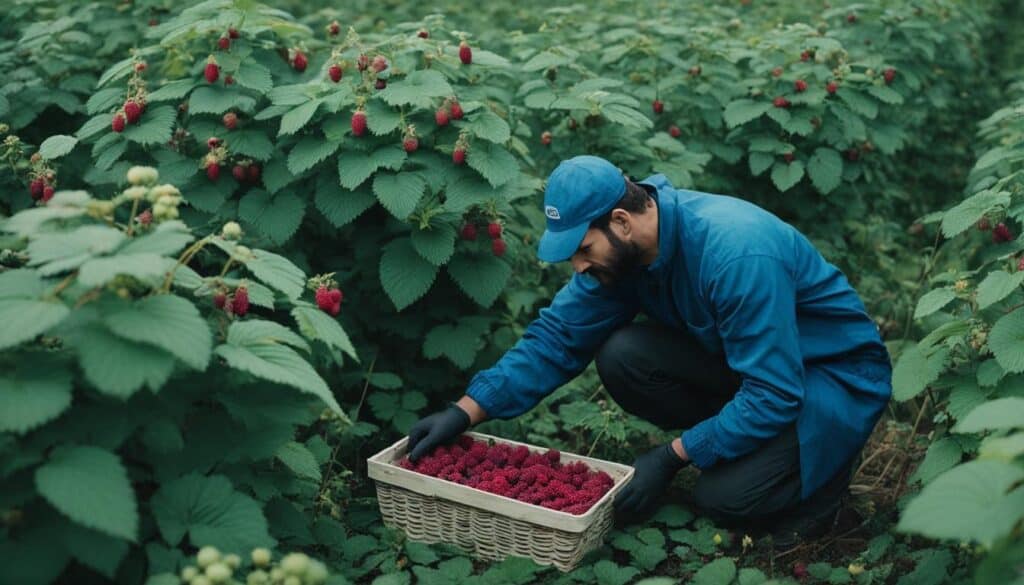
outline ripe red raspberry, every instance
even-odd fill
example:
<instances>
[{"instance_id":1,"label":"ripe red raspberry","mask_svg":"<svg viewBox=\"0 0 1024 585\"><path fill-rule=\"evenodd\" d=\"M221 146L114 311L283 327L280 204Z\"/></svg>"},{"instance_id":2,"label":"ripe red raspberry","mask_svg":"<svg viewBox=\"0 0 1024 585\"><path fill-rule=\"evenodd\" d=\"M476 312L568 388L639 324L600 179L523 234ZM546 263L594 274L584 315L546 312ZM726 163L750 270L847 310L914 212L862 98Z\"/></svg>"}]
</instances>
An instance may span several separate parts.
<instances>
[{"instance_id":1,"label":"ripe red raspberry","mask_svg":"<svg viewBox=\"0 0 1024 585\"><path fill-rule=\"evenodd\" d=\"M493 239L501 237L502 233L502 225L497 222L492 222L488 224L488 231L489 237Z\"/></svg>"},{"instance_id":2,"label":"ripe red raspberry","mask_svg":"<svg viewBox=\"0 0 1024 585\"><path fill-rule=\"evenodd\" d=\"M669 134L674 138L679 138L681 135L681 130L678 126L674 125L672 125L669 129Z\"/></svg>"},{"instance_id":3,"label":"ripe red raspberry","mask_svg":"<svg viewBox=\"0 0 1024 585\"><path fill-rule=\"evenodd\" d=\"M49 185L44 187L42 194L41 201L44 203L48 202L53 196L55 192L54 188Z\"/></svg>"},{"instance_id":4,"label":"ripe red raspberry","mask_svg":"<svg viewBox=\"0 0 1024 585\"><path fill-rule=\"evenodd\" d=\"M124 130L126 121L124 116L120 113L116 113L113 117L111 125L113 131L119 133Z\"/></svg>"},{"instance_id":5,"label":"ripe red raspberry","mask_svg":"<svg viewBox=\"0 0 1024 585\"><path fill-rule=\"evenodd\" d=\"M784 97L780 96L773 99L773 105L778 108L789 108L790 104L789 100Z\"/></svg>"},{"instance_id":6,"label":"ripe red raspberry","mask_svg":"<svg viewBox=\"0 0 1024 585\"><path fill-rule=\"evenodd\" d=\"M1014 237L1010 229L1004 223L1000 222L992 229L992 241L997 244L1013 241Z\"/></svg>"},{"instance_id":7,"label":"ripe red raspberry","mask_svg":"<svg viewBox=\"0 0 1024 585\"><path fill-rule=\"evenodd\" d=\"M388 62L386 58L382 55L376 55L371 62L371 66L374 71L379 73L388 67Z\"/></svg>"},{"instance_id":8,"label":"ripe red raspberry","mask_svg":"<svg viewBox=\"0 0 1024 585\"><path fill-rule=\"evenodd\" d=\"M249 300L247 288L243 287L239 287L235 292L232 304L232 309L233 313L239 316L245 316L249 309Z\"/></svg>"},{"instance_id":9,"label":"ripe red raspberry","mask_svg":"<svg viewBox=\"0 0 1024 585\"><path fill-rule=\"evenodd\" d=\"M375 82L374 87L378 90L382 90L386 88L387 84L387 80L382 78L378 78Z\"/></svg>"},{"instance_id":10,"label":"ripe red raspberry","mask_svg":"<svg viewBox=\"0 0 1024 585\"><path fill-rule=\"evenodd\" d=\"M990 220L986 217L982 217L977 223L977 229L981 231L987 231L991 229L991 225Z\"/></svg>"},{"instance_id":11,"label":"ripe red raspberry","mask_svg":"<svg viewBox=\"0 0 1024 585\"><path fill-rule=\"evenodd\" d=\"M458 120L463 118L464 112L461 106L458 101L453 101L450 105L451 118Z\"/></svg>"},{"instance_id":12,"label":"ripe red raspberry","mask_svg":"<svg viewBox=\"0 0 1024 585\"><path fill-rule=\"evenodd\" d=\"M806 62L810 59L811 55L810 51L806 50L803 50L800 55L800 59L802 62Z\"/></svg>"},{"instance_id":13,"label":"ripe red raspberry","mask_svg":"<svg viewBox=\"0 0 1024 585\"><path fill-rule=\"evenodd\" d=\"M845 153L847 160L851 161L855 161L859 160L860 156L860 152L858 148L853 147L846 150Z\"/></svg>"},{"instance_id":14,"label":"ripe red raspberry","mask_svg":"<svg viewBox=\"0 0 1024 585\"><path fill-rule=\"evenodd\" d=\"M141 115L142 109L138 103L132 100L129 100L124 103L123 108L127 122L133 124L137 122Z\"/></svg>"},{"instance_id":15,"label":"ripe red raspberry","mask_svg":"<svg viewBox=\"0 0 1024 585\"><path fill-rule=\"evenodd\" d=\"M492 252L496 257L500 257L504 255L507 249L507 245L505 241L501 238L497 238L492 240Z\"/></svg>"},{"instance_id":16,"label":"ripe red raspberry","mask_svg":"<svg viewBox=\"0 0 1024 585\"><path fill-rule=\"evenodd\" d=\"M295 54L292 61L292 66L296 71L300 72L304 72L306 69L308 64L308 60L305 54L300 50L296 50Z\"/></svg>"},{"instance_id":17,"label":"ripe red raspberry","mask_svg":"<svg viewBox=\"0 0 1024 585\"><path fill-rule=\"evenodd\" d=\"M29 190L31 195L33 199L37 199L41 197L45 187L45 183L42 179L38 178L31 181L29 186Z\"/></svg>"},{"instance_id":18,"label":"ripe red raspberry","mask_svg":"<svg viewBox=\"0 0 1024 585\"><path fill-rule=\"evenodd\" d=\"M788 152L783 155L784 160L788 163L792 163L795 158L795 156L792 152Z\"/></svg>"},{"instance_id":19,"label":"ripe red raspberry","mask_svg":"<svg viewBox=\"0 0 1024 585\"><path fill-rule=\"evenodd\" d=\"M847 22L850 23L854 23L857 21L857 17L856 13L850 12L846 17Z\"/></svg>"},{"instance_id":20,"label":"ripe red raspberry","mask_svg":"<svg viewBox=\"0 0 1024 585\"><path fill-rule=\"evenodd\" d=\"M783 74L783 70L782 67L777 67L773 68L771 73L773 77L779 77Z\"/></svg>"},{"instance_id":21,"label":"ripe red raspberry","mask_svg":"<svg viewBox=\"0 0 1024 585\"><path fill-rule=\"evenodd\" d=\"M146 70L147 66L147 63L143 61L143 62L137 62L134 68L136 72L141 73Z\"/></svg>"},{"instance_id":22,"label":"ripe red raspberry","mask_svg":"<svg viewBox=\"0 0 1024 585\"><path fill-rule=\"evenodd\" d=\"M413 153L418 149L419 143L417 138L413 136L409 136L403 140L403 146L404 150L408 153Z\"/></svg>"},{"instance_id":23,"label":"ripe red raspberry","mask_svg":"<svg viewBox=\"0 0 1024 585\"><path fill-rule=\"evenodd\" d=\"M421 29L417 34L419 38L421 38L425 39L429 37L429 34L427 30L425 30Z\"/></svg>"},{"instance_id":24,"label":"ripe red raspberry","mask_svg":"<svg viewBox=\"0 0 1024 585\"><path fill-rule=\"evenodd\" d=\"M215 307L219 309L223 309L226 305L227 297L226 293L221 291L214 294L212 299Z\"/></svg>"},{"instance_id":25,"label":"ripe red raspberry","mask_svg":"<svg viewBox=\"0 0 1024 585\"><path fill-rule=\"evenodd\" d=\"M336 304L340 303L343 299L343 294L341 290L337 288L329 289L329 295L332 302Z\"/></svg>"},{"instance_id":26,"label":"ripe red raspberry","mask_svg":"<svg viewBox=\"0 0 1024 585\"><path fill-rule=\"evenodd\" d=\"M232 75L226 75L224 81L225 85L231 85L235 83L234 79Z\"/></svg>"},{"instance_id":27,"label":"ripe red raspberry","mask_svg":"<svg viewBox=\"0 0 1024 585\"><path fill-rule=\"evenodd\" d=\"M208 62L205 67L204 72L204 77L208 83L212 83L216 82L219 77L220 69L216 62Z\"/></svg>"},{"instance_id":28,"label":"ripe red raspberry","mask_svg":"<svg viewBox=\"0 0 1024 585\"><path fill-rule=\"evenodd\" d=\"M702 71L702 69L700 65L694 65L696 66L692 66L689 70L689 75L695 77L700 75Z\"/></svg>"},{"instance_id":29,"label":"ripe red raspberry","mask_svg":"<svg viewBox=\"0 0 1024 585\"><path fill-rule=\"evenodd\" d=\"M472 50L466 41L461 41L459 47L459 57L462 63L468 65L472 63Z\"/></svg>"},{"instance_id":30,"label":"ripe red raspberry","mask_svg":"<svg viewBox=\"0 0 1024 585\"><path fill-rule=\"evenodd\" d=\"M228 35L230 39L238 39L240 35L238 30L237 29L233 27L229 27L228 31Z\"/></svg>"},{"instance_id":31,"label":"ripe red raspberry","mask_svg":"<svg viewBox=\"0 0 1024 585\"><path fill-rule=\"evenodd\" d=\"M549 463L555 463L559 462L560 458L560 451L556 449L550 449L544 453L545 460L546 458Z\"/></svg>"},{"instance_id":32,"label":"ripe red raspberry","mask_svg":"<svg viewBox=\"0 0 1024 585\"><path fill-rule=\"evenodd\" d=\"M247 170L244 166L236 164L232 169L232 174L236 181L241 182L245 182L248 176Z\"/></svg>"},{"instance_id":33,"label":"ripe red raspberry","mask_svg":"<svg viewBox=\"0 0 1024 585\"><path fill-rule=\"evenodd\" d=\"M217 137L213 136L213 137L208 138L207 145L209 150L212 150L216 148L221 144L221 140Z\"/></svg>"},{"instance_id":34,"label":"ripe red raspberry","mask_svg":"<svg viewBox=\"0 0 1024 585\"><path fill-rule=\"evenodd\" d=\"M351 127L353 135L358 136L362 136L366 133L367 123L366 115L362 110L358 110L352 115L351 122Z\"/></svg>"},{"instance_id":35,"label":"ripe red raspberry","mask_svg":"<svg viewBox=\"0 0 1024 585\"><path fill-rule=\"evenodd\" d=\"M223 36L218 39L218 48L225 51L230 48L231 41L228 36Z\"/></svg>"},{"instance_id":36,"label":"ripe red raspberry","mask_svg":"<svg viewBox=\"0 0 1024 585\"><path fill-rule=\"evenodd\" d=\"M802 92L807 89L808 85L803 79L797 79L794 83L794 87L796 92Z\"/></svg>"},{"instance_id":37,"label":"ripe red raspberry","mask_svg":"<svg viewBox=\"0 0 1024 585\"><path fill-rule=\"evenodd\" d=\"M329 289L325 286L320 286L315 293L315 298L317 306L324 311L329 311L334 304L333 300L331 298Z\"/></svg>"},{"instance_id":38,"label":"ripe red raspberry","mask_svg":"<svg viewBox=\"0 0 1024 585\"><path fill-rule=\"evenodd\" d=\"M369 57L365 54L360 54L357 60L357 67L360 72L364 71L368 68L369 64Z\"/></svg>"},{"instance_id":39,"label":"ripe red raspberry","mask_svg":"<svg viewBox=\"0 0 1024 585\"><path fill-rule=\"evenodd\" d=\"M477 236L477 230L475 225L468 223L462 227L460 232L460 236L463 240L472 241L476 240Z\"/></svg>"},{"instance_id":40,"label":"ripe red raspberry","mask_svg":"<svg viewBox=\"0 0 1024 585\"><path fill-rule=\"evenodd\" d=\"M439 108L435 113L435 123L439 126L445 126L449 124L449 115L447 111L443 108Z\"/></svg>"},{"instance_id":41,"label":"ripe red raspberry","mask_svg":"<svg viewBox=\"0 0 1024 585\"><path fill-rule=\"evenodd\" d=\"M891 84L894 79L896 75L896 70L893 68L888 68L883 71L883 78L886 84L887 85Z\"/></svg>"},{"instance_id":42,"label":"ripe red raspberry","mask_svg":"<svg viewBox=\"0 0 1024 585\"><path fill-rule=\"evenodd\" d=\"M233 130L236 128L238 119L237 115L233 112L229 112L224 115L222 119L224 127L229 130Z\"/></svg>"},{"instance_id":43,"label":"ripe red raspberry","mask_svg":"<svg viewBox=\"0 0 1024 585\"><path fill-rule=\"evenodd\" d=\"M453 150L452 157L453 163L457 165L461 165L465 163L466 157L466 153L465 149L461 148L457 148Z\"/></svg>"},{"instance_id":44,"label":"ripe red raspberry","mask_svg":"<svg viewBox=\"0 0 1024 585\"><path fill-rule=\"evenodd\" d=\"M328 32L330 36L337 36L340 32L340 24L335 20L328 25Z\"/></svg>"},{"instance_id":45,"label":"ripe red raspberry","mask_svg":"<svg viewBox=\"0 0 1024 585\"><path fill-rule=\"evenodd\" d=\"M544 131L541 135L541 143L546 146L550 145L552 141L552 135L550 131Z\"/></svg>"},{"instance_id":46,"label":"ripe red raspberry","mask_svg":"<svg viewBox=\"0 0 1024 585\"><path fill-rule=\"evenodd\" d=\"M830 81L826 86L826 91L830 94L834 94L837 92L838 88L838 84L834 81Z\"/></svg>"},{"instance_id":47,"label":"ripe red raspberry","mask_svg":"<svg viewBox=\"0 0 1024 585\"><path fill-rule=\"evenodd\" d=\"M153 219L153 215L151 209L146 209L135 218L141 225L146 226L150 225Z\"/></svg>"},{"instance_id":48,"label":"ripe red raspberry","mask_svg":"<svg viewBox=\"0 0 1024 585\"><path fill-rule=\"evenodd\" d=\"M328 72L329 77L334 83L338 83L342 79L343 73L342 69L339 64L334 64L329 67Z\"/></svg>"},{"instance_id":49,"label":"ripe red raspberry","mask_svg":"<svg viewBox=\"0 0 1024 585\"><path fill-rule=\"evenodd\" d=\"M261 168L256 164L254 163L249 165L248 170L248 178L251 183L255 184L259 182L260 178Z\"/></svg>"},{"instance_id":50,"label":"ripe red raspberry","mask_svg":"<svg viewBox=\"0 0 1024 585\"><path fill-rule=\"evenodd\" d=\"M652 103L652 108L655 114L662 114L664 107L663 101L656 99Z\"/></svg>"},{"instance_id":51,"label":"ripe red raspberry","mask_svg":"<svg viewBox=\"0 0 1024 585\"><path fill-rule=\"evenodd\" d=\"M214 162L211 162L206 165L206 173L208 177L211 181L217 181L219 177L220 172L220 168L218 164Z\"/></svg>"}]
</instances>

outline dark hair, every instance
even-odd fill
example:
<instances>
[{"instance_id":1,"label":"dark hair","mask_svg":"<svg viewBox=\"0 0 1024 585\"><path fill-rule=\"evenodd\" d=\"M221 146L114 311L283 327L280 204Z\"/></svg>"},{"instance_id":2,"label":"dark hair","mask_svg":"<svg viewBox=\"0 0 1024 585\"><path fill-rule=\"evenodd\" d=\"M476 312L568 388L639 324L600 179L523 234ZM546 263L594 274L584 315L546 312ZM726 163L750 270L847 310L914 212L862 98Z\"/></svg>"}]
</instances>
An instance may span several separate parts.
<instances>
[{"instance_id":1,"label":"dark hair","mask_svg":"<svg viewBox=\"0 0 1024 585\"><path fill-rule=\"evenodd\" d=\"M591 227L607 232L613 210L620 208L631 213L640 214L645 213L648 201L651 197L647 190L642 186L626 178L626 191L624 195L613 208L612 210L601 216L591 222Z\"/></svg>"}]
</instances>

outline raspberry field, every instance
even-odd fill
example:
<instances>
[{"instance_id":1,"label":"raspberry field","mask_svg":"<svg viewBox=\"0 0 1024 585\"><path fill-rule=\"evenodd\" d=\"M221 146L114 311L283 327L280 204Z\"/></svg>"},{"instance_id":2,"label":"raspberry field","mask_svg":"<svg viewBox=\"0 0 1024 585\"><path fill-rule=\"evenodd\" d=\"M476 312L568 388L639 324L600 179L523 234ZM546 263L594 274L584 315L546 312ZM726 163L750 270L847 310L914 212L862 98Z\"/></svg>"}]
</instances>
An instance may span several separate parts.
<instances>
[{"instance_id":1,"label":"raspberry field","mask_svg":"<svg viewBox=\"0 0 1024 585\"><path fill-rule=\"evenodd\" d=\"M0 575L0 585L117 583L131 585L285 584L694 584L835 583L914 585L1024 583L1024 42L1024 8L1011 0L767 1L629 3L607 0L576 4L447 2L432 8L400 2L98 0L90 3L20 0L0 6ZM535 245L544 228L543 180L560 161L585 152L605 157L637 179L663 172L674 186L747 198L799 228L855 285L894 358L893 398L866 449L837 523L826 536L778 551L768 535L718 526L691 507L692 467L683 471L651 522L614 529L605 545L568 574L517 557L494 563L475 560L448 546L418 544L384 527L365 459L401 438L417 420L461 396L470 378L508 350L571 274L570 266L539 263ZM608 395L592 366L528 413L508 421L489 420L473 430L619 463L677 436L624 413Z\"/></svg>"}]
</instances>

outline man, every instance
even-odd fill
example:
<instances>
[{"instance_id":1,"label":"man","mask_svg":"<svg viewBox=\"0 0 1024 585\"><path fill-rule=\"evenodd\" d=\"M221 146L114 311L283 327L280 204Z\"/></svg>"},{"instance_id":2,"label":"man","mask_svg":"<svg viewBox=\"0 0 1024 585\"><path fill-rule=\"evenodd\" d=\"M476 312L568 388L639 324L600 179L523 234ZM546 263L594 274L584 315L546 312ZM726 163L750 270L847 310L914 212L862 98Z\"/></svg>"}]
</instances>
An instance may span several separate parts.
<instances>
[{"instance_id":1,"label":"man","mask_svg":"<svg viewBox=\"0 0 1024 585\"><path fill-rule=\"evenodd\" d=\"M693 490L695 503L720 521L754 523L772 528L777 547L791 545L797 537L815 535L830 527L851 478L853 464L891 395L890 357L862 303L842 273L824 259L803 234L762 208L737 198L676 189L660 173L635 184L606 160L589 155L563 161L549 177L545 192L547 228L539 243L538 256L549 263L570 260L576 273L496 365L473 376L465 396L447 409L419 420L410 431L411 458L416 459L488 417L511 418L532 408L545 396L580 373L593 358L604 386L623 409L667 429L683 429L679 437L636 458L634 478L614 500L619 519L636 520L650 514L678 471L691 462L702 471ZM632 323L641 311L649 320Z\"/></svg>"}]
</instances>

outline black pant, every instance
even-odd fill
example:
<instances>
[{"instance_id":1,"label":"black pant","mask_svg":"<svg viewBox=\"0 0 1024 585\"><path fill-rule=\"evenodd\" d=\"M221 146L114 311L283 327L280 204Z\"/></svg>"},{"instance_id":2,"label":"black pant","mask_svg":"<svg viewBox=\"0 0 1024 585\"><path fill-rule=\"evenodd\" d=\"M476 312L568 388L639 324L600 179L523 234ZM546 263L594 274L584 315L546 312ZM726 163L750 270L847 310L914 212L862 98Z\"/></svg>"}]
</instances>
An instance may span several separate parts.
<instances>
[{"instance_id":1,"label":"black pant","mask_svg":"<svg viewBox=\"0 0 1024 585\"><path fill-rule=\"evenodd\" d=\"M738 390L742 378L728 367L723 357L710 355L698 341L686 332L647 322L626 325L612 334L596 354L596 366L602 382L613 398L625 411L645 419L666 430L686 429L718 413ZM750 453L731 460L722 460L701 472L693 493L695 503L711 516L725 523L744 523L768 524L797 508L801 501L800 456L795 424ZM849 471L845 470L818 492L844 490L849 483Z\"/></svg>"}]
</instances>

